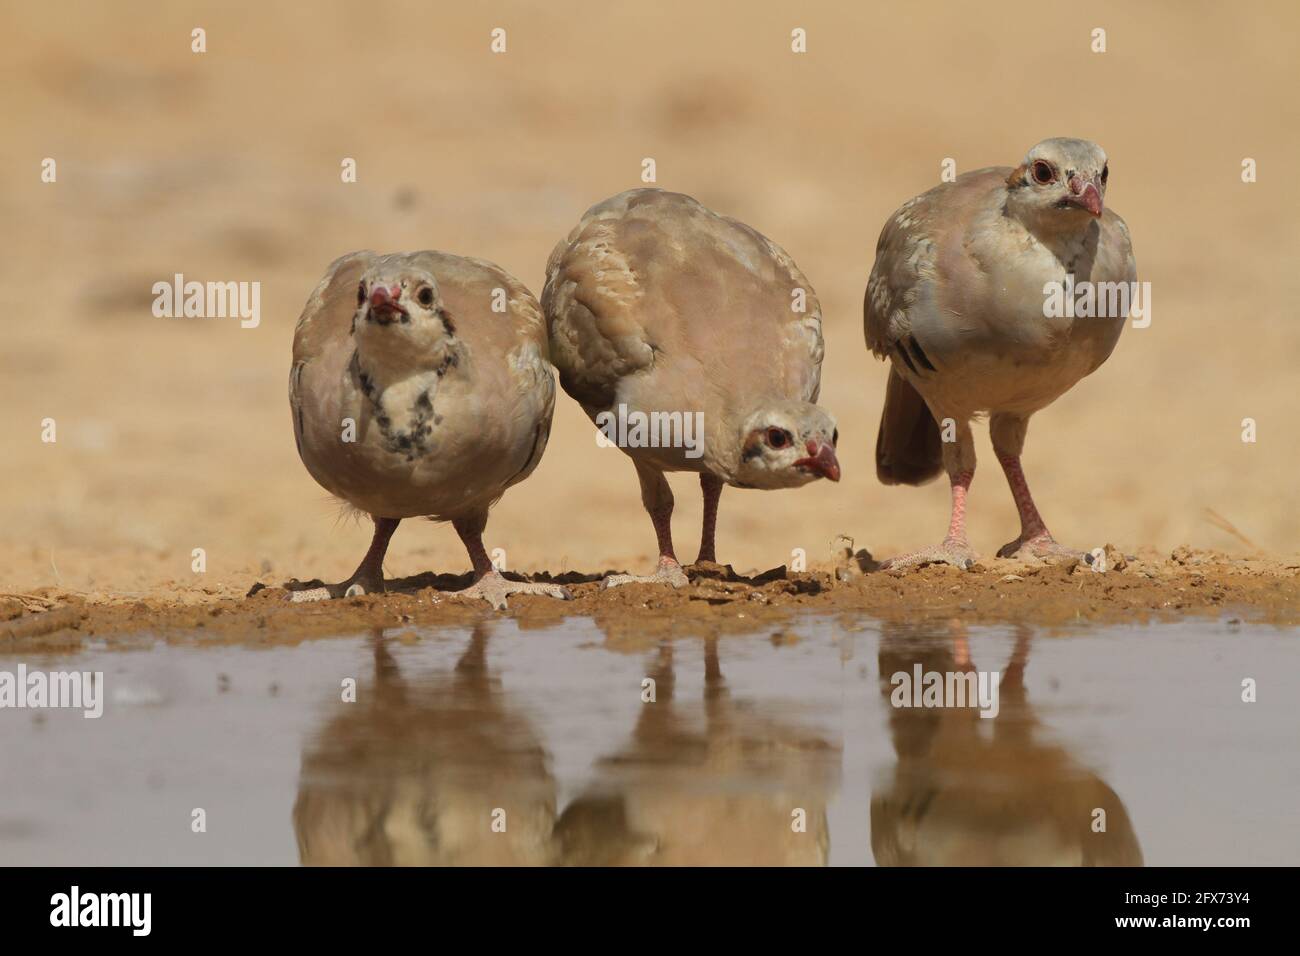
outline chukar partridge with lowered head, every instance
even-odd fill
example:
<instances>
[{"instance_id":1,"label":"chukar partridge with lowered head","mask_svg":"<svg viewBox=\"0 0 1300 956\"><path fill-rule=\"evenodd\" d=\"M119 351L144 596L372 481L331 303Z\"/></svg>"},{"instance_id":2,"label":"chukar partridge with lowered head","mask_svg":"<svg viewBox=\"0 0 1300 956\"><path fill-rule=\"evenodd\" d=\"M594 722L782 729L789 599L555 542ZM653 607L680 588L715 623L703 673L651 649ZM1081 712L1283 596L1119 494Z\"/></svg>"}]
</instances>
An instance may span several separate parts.
<instances>
[{"instance_id":1,"label":"chukar partridge with lowered head","mask_svg":"<svg viewBox=\"0 0 1300 956\"><path fill-rule=\"evenodd\" d=\"M670 524L674 498L664 475L668 470L699 473L705 508L699 562L715 562L714 531L722 486L765 489L794 488L821 478L840 479L835 418L817 405L823 349L819 303L807 280L784 250L748 226L715 213L686 195L645 188L626 191L592 207L550 257L542 300L561 385L610 438L617 422L617 443L633 461L658 540L659 564L654 576L617 575L605 580L607 587L639 580L683 586L688 582L673 548Z\"/></svg>"}]
</instances>

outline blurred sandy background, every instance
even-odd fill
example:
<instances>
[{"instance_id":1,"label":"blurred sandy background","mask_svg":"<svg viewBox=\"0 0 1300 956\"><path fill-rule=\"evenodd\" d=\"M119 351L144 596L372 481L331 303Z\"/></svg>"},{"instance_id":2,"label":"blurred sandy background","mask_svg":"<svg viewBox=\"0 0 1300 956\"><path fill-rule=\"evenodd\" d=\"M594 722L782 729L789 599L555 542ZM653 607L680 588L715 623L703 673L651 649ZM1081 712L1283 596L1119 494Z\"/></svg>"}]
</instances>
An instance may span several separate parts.
<instances>
[{"instance_id":1,"label":"blurred sandy background","mask_svg":"<svg viewBox=\"0 0 1300 956\"><path fill-rule=\"evenodd\" d=\"M492 4L368 3L4 3L0 24L6 79L1 85L0 280L0 591L54 584L93 591L244 588L254 578L345 577L363 553L370 529L334 519L337 509L297 461L285 395L293 322L327 263L346 250L436 248L494 259L540 294L547 254L590 204L639 182L641 158L656 158L659 183L752 224L789 250L814 284L823 304L827 350L821 401L839 417L844 481L777 493L724 493L718 555L740 569L778 566L799 546L816 562L841 531L879 556L937 541L948 517L945 483L907 490L877 484L872 453L887 371L863 347L861 301L880 225L902 201L936 183L945 156L962 170L1013 163L1039 138L1065 134L1099 140L1112 160L1108 201L1131 225L1141 278L1153 284L1154 324L1125 332L1109 364L1032 421L1025 463L1038 501L1058 539L1081 546L1199 546L1246 551L1249 545L1206 518L1210 508L1265 552L1298 551L1300 232L1296 231L1300 8L1292 3L838 3ZM630 464L614 449L599 449L579 408L560 394L552 443L537 473L494 509L487 537L520 570L649 566L654 544ZM179 271L188 279L262 282L262 323L153 318L151 285ZM970 523L973 544L989 555L1018 531L1012 502L981 427ZM388 554L389 575L466 570L469 561L450 527L408 521ZM695 558L700 507L695 479L678 476L675 531L682 558ZM508 53L489 53L490 30L507 29ZM359 183L340 183L342 158L358 160ZM808 30L808 54L790 53L792 28ZM58 160L58 184L39 181L44 156ZM190 53L190 30L206 28L208 53ZM1092 28L1107 29L1109 52L1090 53ZM190 572L192 548L207 549L208 574ZM1245 156L1259 161L1259 183L1240 182ZM1242 418L1258 420L1258 443L1240 441ZM40 442L43 418L57 419L57 444Z\"/></svg>"}]
</instances>

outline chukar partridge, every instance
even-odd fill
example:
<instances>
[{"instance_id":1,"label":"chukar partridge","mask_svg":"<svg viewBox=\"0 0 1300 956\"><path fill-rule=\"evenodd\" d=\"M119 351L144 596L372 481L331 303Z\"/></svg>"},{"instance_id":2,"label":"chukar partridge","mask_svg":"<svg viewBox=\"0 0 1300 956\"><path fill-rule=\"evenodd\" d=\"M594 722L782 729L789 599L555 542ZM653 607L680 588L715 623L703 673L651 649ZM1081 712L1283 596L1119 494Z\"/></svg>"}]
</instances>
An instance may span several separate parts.
<instances>
[{"instance_id":1,"label":"chukar partridge","mask_svg":"<svg viewBox=\"0 0 1300 956\"><path fill-rule=\"evenodd\" d=\"M1136 268L1125 221L1104 205L1109 172L1105 151L1088 140L1054 138L1035 145L1015 169L998 167L971 171L906 202L889 220L881 233L865 299L865 334L869 348L892 363L876 447L877 475L884 484L922 484L946 470L952 487L951 525L943 544L888 561L893 568L940 562L967 567L976 559L964 527L966 497L976 464L970 422L977 413L989 412L992 444L1008 480L1020 516L1021 534L997 553L1007 558L1077 553L1056 544L1033 503L1020 461L1029 418L1099 367L1112 352L1128 313L1087 318L1044 308L1052 289L1085 288L1087 283L1136 283Z\"/></svg>"},{"instance_id":2,"label":"chukar partridge","mask_svg":"<svg viewBox=\"0 0 1300 956\"><path fill-rule=\"evenodd\" d=\"M644 504L656 531L660 560L653 576L616 575L606 579L606 587L640 580L683 586L688 582L673 548L670 525L673 502L665 471L698 472L705 502L699 562L715 562L714 528L722 486L765 489L794 488L819 478L840 479L835 419L817 404L823 348L819 304L807 280L784 250L748 226L711 211L688 196L655 189L633 189L594 205L550 256L542 301L561 386L599 426L628 421L631 440L616 442L635 464ZM657 424L676 422L703 424L695 446L653 440L664 432ZM636 441L636 426L648 424L649 441Z\"/></svg>"},{"instance_id":3,"label":"chukar partridge","mask_svg":"<svg viewBox=\"0 0 1300 956\"><path fill-rule=\"evenodd\" d=\"M502 609L509 593L569 596L562 587L508 580L495 570L481 541L489 509L512 484L525 479L537 465L547 444L554 403L553 370L546 356L545 327L536 300L522 284L491 262L432 251L382 255L363 250L336 259L312 294L296 326L289 394L298 452L312 477L329 492L375 519L374 540L360 565L347 582L294 595L299 600L384 590L382 559L400 519L418 517L452 522L469 553L477 581L458 595L482 598Z\"/></svg>"}]
</instances>

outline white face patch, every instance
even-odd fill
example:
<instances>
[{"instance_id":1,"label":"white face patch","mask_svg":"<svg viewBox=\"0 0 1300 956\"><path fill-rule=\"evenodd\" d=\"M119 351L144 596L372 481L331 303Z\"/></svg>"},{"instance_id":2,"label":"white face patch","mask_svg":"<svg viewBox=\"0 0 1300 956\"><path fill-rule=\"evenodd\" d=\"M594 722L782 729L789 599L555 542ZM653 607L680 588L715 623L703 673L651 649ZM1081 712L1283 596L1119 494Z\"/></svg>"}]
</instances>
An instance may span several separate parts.
<instances>
[{"instance_id":1,"label":"white face patch","mask_svg":"<svg viewBox=\"0 0 1300 956\"><path fill-rule=\"evenodd\" d=\"M435 278L425 272L368 272L359 284L357 312L352 327L357 349L352 369L361 391L371 408L385 448L410 460L431 452L438 418L434 406L440 379L459 362L460 354L450 321L445 317ZM383 308L385 300L394 303L395 308ZM375 289L387 290L377 297Z\"/></svg>"},{"instance_id":2,"label":"white face patch","mask_svg":"<svg viewBox=\"0 0 1300 956\"><path fill-rule=\"evenodd\" d=\"M819 475L805 467L797 467L795 463L809 457L808 443L833 444L836 423L824 410L815 405L796 402L785 402L751 415L743 431L739 465L737 469L738 480L743 486L761 489L776 489L800 487L817 479Z\"/></svg>"}]
</instances>

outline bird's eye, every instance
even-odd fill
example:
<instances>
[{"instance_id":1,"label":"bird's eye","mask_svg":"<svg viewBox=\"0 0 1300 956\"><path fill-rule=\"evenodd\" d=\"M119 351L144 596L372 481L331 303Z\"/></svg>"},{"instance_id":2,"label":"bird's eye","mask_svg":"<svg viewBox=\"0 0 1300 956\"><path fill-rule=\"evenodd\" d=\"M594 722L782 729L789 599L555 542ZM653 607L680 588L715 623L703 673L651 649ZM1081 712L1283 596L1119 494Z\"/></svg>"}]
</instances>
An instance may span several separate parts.
<instances>
[{"instance_id":1,"label":"bird's eye","mask_svg":"<svg viewBox=\"0 0 1300 956\"><path fill-rule=\"evenodd\" d=\"M1108 175L1108 164L1103 167L1100 179L1103 184L1107 183Z\"/></svg>"},{"instance_id":2,"label":"bird's eye","mask_svg":"<svg viewBox=\"0 0 1300 956\"><path fill-rule=\"evenodd\" d=\"M837 448L838 442L838 429L835 429L833 433L832 440L832 446Z\"/></svg>"},{"instance_id":3,"label":"bird's eye","mask_svg":"<svg viewBox=\"0 0 1300 956\"><path fill-rule=\"evenodd\" d=\"M359 284L357 299L358 306L364 304L366 297L366 289L364 281Z\"/></svg>"},{"instance_id":4,"label":"bird's eye","mask_svg":"<svg viewBox=\"0 0 1300 956\"><path fill-rule=\"evenodd\" d=\"M427 307L432 306L434 299L434 295L431 287L426 286L421 288L417 295L417 300L420 305Z\"/></svg>"},{"instance_id":5,"label":"bird's eye","mask_svg":"<svg viewBox=\"0 0 1300 956\"><path fill-rule=\"evenodd\" d=\"M782 429L773 427L768 429L767 436L768 443L772 448L779 449L784 448L792 442L792 438L789 433Z\"/></svg>"},{"instance_id":6,"label":"bird's eye","mask_svg":"<svg viewBox=\"0 0 1300 956\"><path fill-rule=\"evenodd\" d=\"M1032 165L1031 170L1034 180L1040 184L1047 184L1053 181L1054 177L1054 172L1052 167L1049 163L1042 161L1035 161Z\"/></svg>"}]
</instances>

